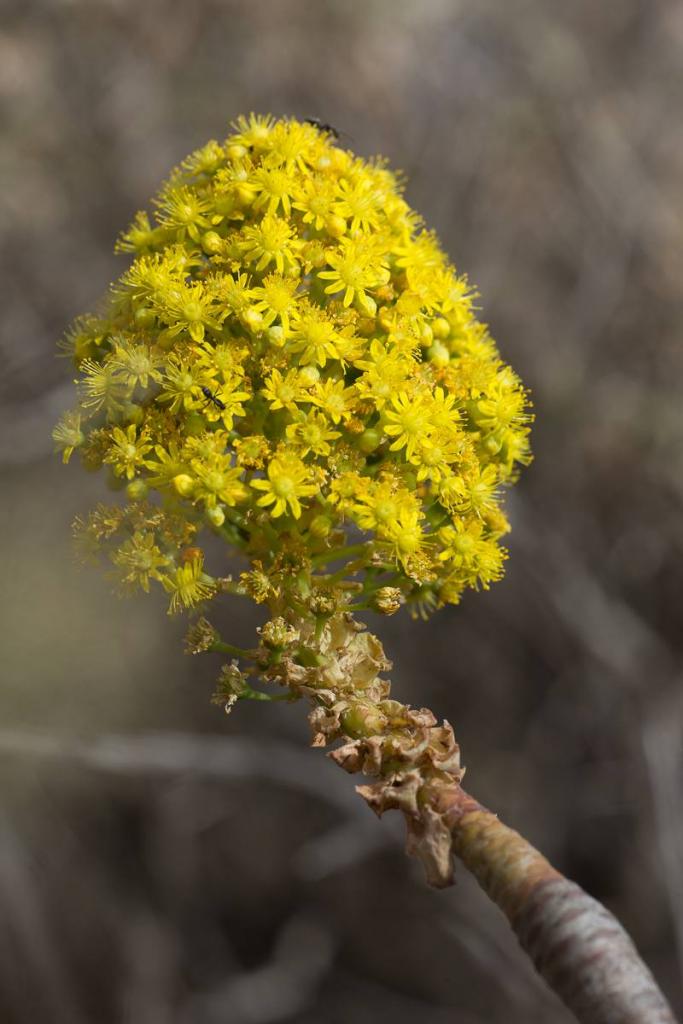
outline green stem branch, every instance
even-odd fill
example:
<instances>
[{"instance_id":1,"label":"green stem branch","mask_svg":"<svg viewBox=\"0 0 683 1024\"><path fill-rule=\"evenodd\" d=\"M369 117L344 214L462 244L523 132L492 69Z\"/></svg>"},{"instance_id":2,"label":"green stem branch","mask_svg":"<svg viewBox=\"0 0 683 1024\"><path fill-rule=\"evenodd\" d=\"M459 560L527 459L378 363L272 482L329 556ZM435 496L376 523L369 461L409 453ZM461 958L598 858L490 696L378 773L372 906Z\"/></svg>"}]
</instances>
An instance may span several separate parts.
<instances>
[{"instance_id":1,"label":"green stem branch","mask_svg":"<svg viewBox=\"0 0 683 1024\"><path fill-rule=\"evenodd\" d=\"M213 652L227 654L233 657L242 658L246 660L251 660L254 656L254 652L239 647L222 641L215 641L208 649Z\"/></svg>"},{"instance_id":2,"label":"green stem branch","mask_svg":"<svg viewBox=\"0 0 683 1024\"><path fill-rule=\"evenodd\" d=\"M368 542L364 542L353 545L347 545L326 551L314 556L311 561L314 567L323 566L346 556L346 557L364 554L368 546Z\"/></svg>"}]
</instances>

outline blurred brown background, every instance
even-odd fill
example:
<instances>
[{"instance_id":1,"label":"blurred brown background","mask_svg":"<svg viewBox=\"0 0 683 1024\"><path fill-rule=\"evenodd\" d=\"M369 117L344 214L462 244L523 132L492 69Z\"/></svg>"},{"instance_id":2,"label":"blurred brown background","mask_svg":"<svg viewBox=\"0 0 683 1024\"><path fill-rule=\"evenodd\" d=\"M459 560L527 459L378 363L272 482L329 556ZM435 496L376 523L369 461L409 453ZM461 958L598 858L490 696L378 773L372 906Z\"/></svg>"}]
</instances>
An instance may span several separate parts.
<instances>
[{"instance_id":1,"label":"blurred brown background","mask_svg":"<svg viewBox=\"0 0 683 1024\"><path fill-rule=\"evenodd\" d=\"M561 1024L570 1018L528 968L503 920L462 870L455 890L435 894L403 855L401 821L376 822L345 776L319 752L308 750L303 707L239 707L229 720L207 702L218 664L181 654L182 622L166 619L164 596L119 603L97 571L76 569L70 546L70 520L104 495L101 482L51 457L51 423L71 400L71 369L54 355L55 342L73 316L90 308L124 264L112 251L114 238L175 162L248 110L319 117L348 133L360 155L382 153L410 176L408 199L438 231L455 262L481 289L484 314L504 354L534 392L536 460L511 497L511 554L506 581L421 625L402 616L376 624L396 665L393 677L400 695L451 719L463 749L470 789L620 916L679 1012L683 1007L683 833L680 814L683 738L680 675L683 530L683 351L680 326L683 225L683 5L677 0L576 0L571 5L533 0L280 0L3 0L0 39L2 276L1 534L0 627L3 636L0 745L0 1019L8 1024L246 1024L343 1022ZM226 609L226 634L246 643L255 623L237 602Z\"/></svg>"}]
</instances>

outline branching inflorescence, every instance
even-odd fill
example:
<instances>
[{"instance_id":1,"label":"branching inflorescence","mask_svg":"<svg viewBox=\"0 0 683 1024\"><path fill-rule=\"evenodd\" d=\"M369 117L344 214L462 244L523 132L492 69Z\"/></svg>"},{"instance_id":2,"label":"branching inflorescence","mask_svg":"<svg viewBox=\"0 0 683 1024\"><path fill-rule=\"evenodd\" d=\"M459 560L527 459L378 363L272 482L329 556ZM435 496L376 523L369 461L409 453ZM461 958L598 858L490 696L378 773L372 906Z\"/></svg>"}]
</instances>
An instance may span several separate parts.
<instances>
[{"instance_id":1,"label":"branching inflorescence","mask_svg":"<svg viewBox=\"0 0 683 1024\"><path fill-rule=\"evenodd\" d=\"M238 119L227 141L206 144L175 170L155 201L154 218L139 212L117 249L135 256L97 313L79 318L63 344L78 368L78 407L63 418L53 434L66 462L76 449L87 469L105 469L127 502L97 509L76 525L80 543L90 552L105 553L123 590L160 584L170 596L170 612L189 607L201 615L190 628L188 649L226 654L216 698L229 708L239 699L310 699L315 745L344 741L330 755L348 771L360 771L379 780L359 789L377 813L394 806L406 813L412 849L421 856L433 884L446 884L452 872L447 796L461 776L457 747L450 726L390 698L383 647L353 616L366 609L392 615L404 603L421 615L458 600L467 587L487 587L503 573L505 520L500 494L528 457L528 396L476 315L475 291L449 264L436 239L402 197L401 181L380 160L367 162L338 147L331 133L318 124L254 116ZM227 592L248 595L271 615L252 648L244 649L221 637L204 615ZM249 566L235 580L204 553L203 540L212 533L245 556Z\"/></svg>"},{"instance_id":2,"label":"branching inflorescence","mask_svg":"<svg viewBox=\"0 0 683 1024\"><path fill-rule=\"evenodd\" d=\"M210 142L175 170L157 198L153 220L141 212L119 242L118 250L135 256L97 314L79 318L63 344L78 368L78 407L65 415L53 434L66 462L77 449L87 470L105 469L127 501L95 509L76 529L84 553L106 556L123 591L159 584L170 596L170 611L194 610L186 649L224 656L215 699L229 711L238 700L309 700L314 746L338 743L329 755L342 767L375 780L356 788L378 814L395 807L406 816L409 850L420 858L433 886L450 884L455 850L504 912L538 969L584 1024L674 1024L671 1011L623 930L606 910L555 871L536 850L462 790L459 751L449 724L391 698L383 645L356 619L356 612L396 613L404 603L421 615L458 600L466 588L487 587L501 576L505 553L499 541L509 528L500 504L502 491L528 459L529 410L525 391L476 316L475 292L450 266L435 237L402 199L400 181L381 161L366 162L335 146L336 133L323 124L253 116L239 119L225 143ZM253 646L237 646L205 618L227 593L249 596L269 613ZM248 566L234 579L220 559L239 552Z\"/></svg>"}]
</instances>

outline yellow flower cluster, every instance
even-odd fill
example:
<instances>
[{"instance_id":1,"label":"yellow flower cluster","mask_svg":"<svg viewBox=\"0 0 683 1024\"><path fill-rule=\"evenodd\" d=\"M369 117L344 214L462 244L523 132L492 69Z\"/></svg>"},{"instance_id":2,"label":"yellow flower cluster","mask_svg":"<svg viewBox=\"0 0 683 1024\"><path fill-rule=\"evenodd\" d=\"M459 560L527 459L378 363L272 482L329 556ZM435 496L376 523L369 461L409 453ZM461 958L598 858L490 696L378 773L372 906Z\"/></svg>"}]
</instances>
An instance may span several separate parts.
<instances>
[{"instance_id":1,"label":"yellow flower cluster","mask_svg":"<svg viewBox=\"0 0 683 1024\"><path fill-rule=\"evenodd\" d=\"M221 533L266 574L319 570L348 556L366 600L389 585L406 600L432 606L457 601L465 587L486 586L501 576L504 550L498 541L509 527L500 508L501 491L528 457L529 405L518 376L502 362L486 327L476 319L475 292L451 267L437 240L405 202L400 181L380 160L367 162L338 147L330 133L313 124L253 115L238 119L225 143L209 142L175 170L155 201L153 217L140 212L117 246L135 259L113 287L100 313L79 318L64 343L78 369L78 408L66 414L53 433L65 461L78 449L88 469L107 466L113 486L125 487L129 509L112 532L102 528L100 511L87 528L105 546L123 583L158 581L171 593L172 607L193 605L217 591L215 579L204 572L202 549L167 527L159 544L160 516L186 522L193 538L203 528Z\"/></svg>"}]
</instances>

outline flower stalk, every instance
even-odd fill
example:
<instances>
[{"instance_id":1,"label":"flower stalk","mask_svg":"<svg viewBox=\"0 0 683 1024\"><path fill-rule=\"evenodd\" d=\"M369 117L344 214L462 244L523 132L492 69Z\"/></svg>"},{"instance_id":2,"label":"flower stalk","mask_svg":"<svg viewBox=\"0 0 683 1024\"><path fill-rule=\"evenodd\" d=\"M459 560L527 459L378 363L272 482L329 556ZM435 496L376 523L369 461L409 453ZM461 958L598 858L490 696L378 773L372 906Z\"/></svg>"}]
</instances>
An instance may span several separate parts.
<instances>
[{"instance_id":1,"label":"flower stalk","mask_svg":"<svg viewBox=\"0 0 683 1024\"><path fill-rule=\"evenodd\" d=\"M448 812L454 850L492 900L503 910L521 945L541 975L582 1024L677 1024L670 1007L622 926L609 911L577 885L564 877L526 840L461 790Z\"/></svg>"},{"instance_id":2,"label":"flower stalk","mask_svg":"<svg viewBox=\"0 0 683 1024\"><path fill-rule=\"evenodd\" d=\"M412 708L391 697L389 683L376 675L389 667L379 640L366 632L348 611L330 619L322 631L299 619L294 632L319 656L302 666L301 651L281 650L277 663L265 667L265 679L288 687L293 699L304 696L313 705L309 716L316 748L339 742L327 755L346 771L372 777L374 781L355 787L377 816L394 809L402 811L407 825L407 852L421 861L430 885L440 888L453 883L453 857L458 856L507 918L520 943L538 971L581 1024L676 1024L672 1011L623 927L606 908L555 869L529 842L474 799L460 785L464 773L450 723L438 725L430 710Z\"/></svg>"},{"instance_id":3,"label":"flower stalk","mask_svg":"<svg viewBox=\"0 0 683 1024\"><path fill-rule=\"evenodd\" d=\"M103 470L124 503L96 508L75 530L84 556L106 556L117 587L128 592L160 585L169 596L169 611L219 609L226 594L247 596L270 613L253 648L224 640L204 616L194 621L187 638L188 652L225 655L213 700L229 711L241 700L308 700L314 747L333 745L328 755L344 770L370 778L356 789L377 815L396 808L406 817L409 851L422 862L431 885L451 884L456 852L502 909L543 975L585 1024L663 1024L673 1019L616 922L552 869L540 855L463 791L459 749L449 723L391 697L383 645L354 616L366 608L391 616L406 604L417 617L458 602L466 589L486 589L504 574L506 521L503 494L529 460L529 397L477 315L476 292L448 261L436 238L403 198L403 183L381 160L365 161L340 148L325 125L253 116L239 118L227 140L210 142L185 160L161 188L152 217L141 211L117 244L134 258L96 314L80 317L62 345L77 369L77 409L67 412L52 434L65 463L77 452L87 470ZM247 569L233 582L209 535L246 559Z\"/></svg>"}]
</instances>

